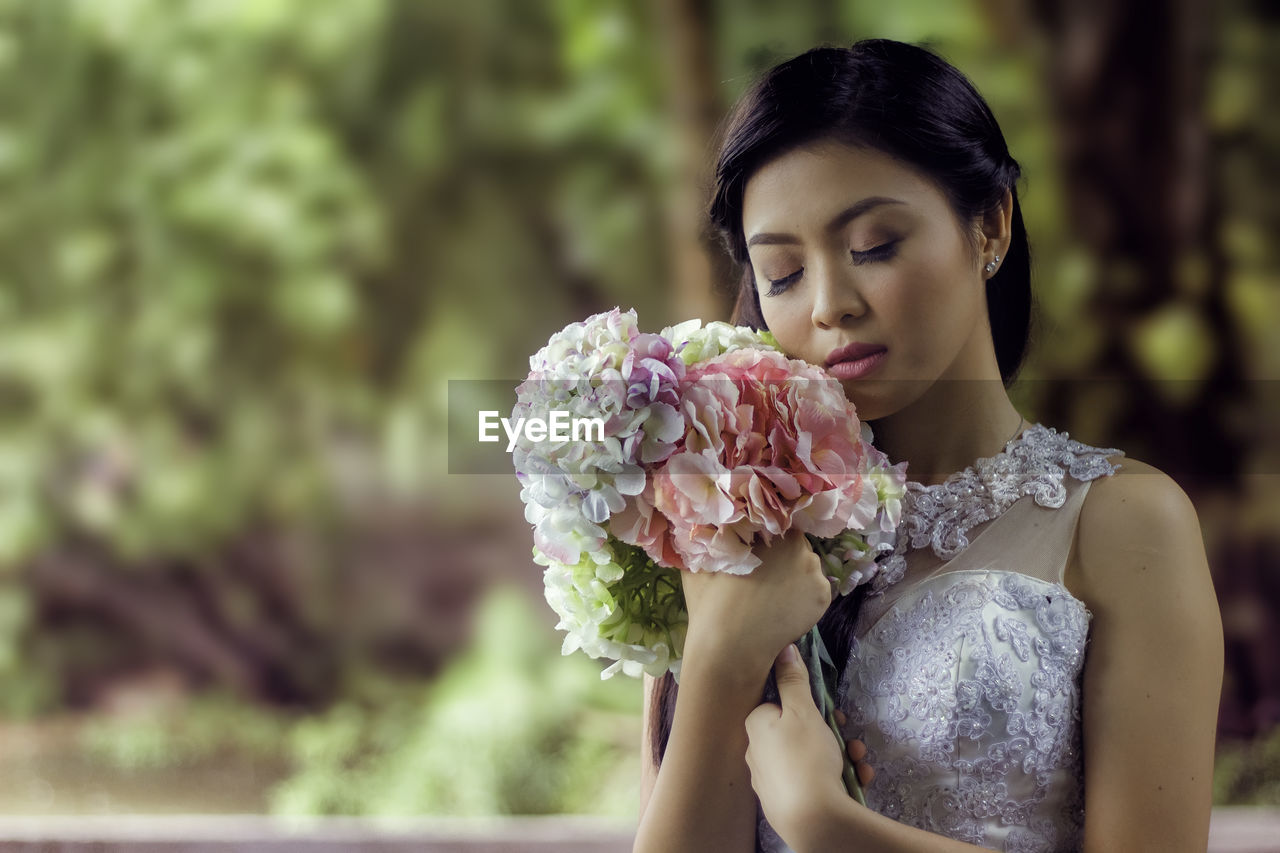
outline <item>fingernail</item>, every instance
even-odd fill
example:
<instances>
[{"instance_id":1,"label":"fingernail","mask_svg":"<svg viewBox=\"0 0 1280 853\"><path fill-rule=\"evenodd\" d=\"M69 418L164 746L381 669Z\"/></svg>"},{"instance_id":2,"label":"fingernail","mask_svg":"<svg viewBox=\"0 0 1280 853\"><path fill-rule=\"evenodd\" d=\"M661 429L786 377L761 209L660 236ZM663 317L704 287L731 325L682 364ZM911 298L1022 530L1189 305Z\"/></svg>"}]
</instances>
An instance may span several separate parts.
<instances>
[{"instance_id":1,"label":"fingernail","mask_svg":"<svg viewBox=\"0 0 1280 853\"><path fill-rule=\"evenodd\" d=\"M789 663L798 663L800 659L798 650L795 644L789 644L783 651L784 660Z\"/></svg>"}]
</instances>

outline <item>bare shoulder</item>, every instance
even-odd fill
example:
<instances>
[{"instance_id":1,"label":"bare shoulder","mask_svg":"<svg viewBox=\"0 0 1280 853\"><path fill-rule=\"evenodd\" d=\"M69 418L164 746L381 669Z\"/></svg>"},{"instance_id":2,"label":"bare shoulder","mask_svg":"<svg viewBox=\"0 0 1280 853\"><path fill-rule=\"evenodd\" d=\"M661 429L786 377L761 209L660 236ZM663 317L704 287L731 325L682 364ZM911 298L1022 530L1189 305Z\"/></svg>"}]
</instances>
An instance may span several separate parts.
<instances>
[{"instance_id":1,"label":"bare shoulder","mask_svg":"<svg viewBox=\"0 0 1280 853\"><path fill-rule=\"evenodd\" d=\"M1082 702L1086 811L1084 850L1205 850L1209 824L1214 737L1223 666L1221 623L1195 507L1181 487L1162 471L1136 460L1120 457L1117 473L1091 482L1077 526L1074 592L1092 612L1082 683Z\"/></svg>"},{"instance_id":2,"label":"bare shoulder","mask_svg":"<svg viewBox=\"0 0 1280 853\"><path fill-rule=\"evenodd\" d=\"M1154 546L1158 546L1160 537L1172 528L1182 530L1192 528L1199 538L1199 523L1194 506L1182 488L1168 475L1148 463L1120 456L1118 469L1113 475L1093 481L1081 512L1079 546L1083 549L1096 550L1148 540Z\"/></svg>"},{"instance_id":3,"label":"bare shoulder","mask_svg":"<svg viewBox=\"0 0 1280 853\"><path fill-rule=\"evenodd\" d=\"M1078 582L1092 611L1106 610L1111 603L1135 596L1147 597L1153 585L1172 591L1185 585L1200 587L1209 579L1198 515L1188 495L1172 478L1155 467L1135 459L1120 456L1116 473L1093 481L1081 512L1077 533L1077 558L1075 566Z\"/></svg>"}]
</instances>

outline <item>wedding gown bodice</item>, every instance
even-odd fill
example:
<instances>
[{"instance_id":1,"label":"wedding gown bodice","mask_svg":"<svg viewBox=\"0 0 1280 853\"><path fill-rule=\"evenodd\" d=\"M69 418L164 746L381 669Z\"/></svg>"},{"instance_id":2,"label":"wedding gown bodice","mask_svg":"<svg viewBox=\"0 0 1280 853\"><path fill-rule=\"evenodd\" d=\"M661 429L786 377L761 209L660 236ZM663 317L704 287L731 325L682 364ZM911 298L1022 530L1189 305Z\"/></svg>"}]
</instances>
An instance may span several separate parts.
<instances>
[{"instance_id":1,"label":"wedding gown bodice","mask_svg":"<svg viewBox=\"0 0 1280 853\"><path fill-rule=\"evenodd\" d=\"M1078 850L1083 822L1082 759L1080 733L1081 676L1091 613L1062 584L1077 520L1091 481L1117 469L1108 458L1119 451L1089 447L1037 424L1007 444L1004 450L935 486L909 485L896 550L886 559L858 613L850 655L837 700L848 719L844 734L864 740L876 777L865 791L869 807L903 823L990 849L1022 853ZM759 848L770 853L789 850L762 818Z\"/></svg>"}]
</instances>

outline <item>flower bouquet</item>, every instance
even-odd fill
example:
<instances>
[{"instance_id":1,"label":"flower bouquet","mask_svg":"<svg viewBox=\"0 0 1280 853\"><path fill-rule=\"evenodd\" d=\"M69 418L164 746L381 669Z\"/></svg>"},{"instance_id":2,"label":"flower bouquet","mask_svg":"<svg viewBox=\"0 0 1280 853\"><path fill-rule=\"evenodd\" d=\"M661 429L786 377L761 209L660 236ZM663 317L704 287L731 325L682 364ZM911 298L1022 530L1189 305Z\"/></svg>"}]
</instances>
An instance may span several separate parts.
<instances>
[{"instance_id":1,"label":"flower bouquet","mask_svg":"<svg viewBox=\"0 0 1280 853\"><path fill-rule=\"evenodd\" d=\"M889 466L838 383L818 367L784 356L770 333L695 319L653 334L639 331L635 312L615 309L567 326L530 360L531 374L518 388L513 422L582 422L596 428L545 435L528 430L517 434L512 452L527 519L534 527L534 560L544 567L545 594L567 635L562 650L613 660L601 676L678 673L687 621L679 571L713 571L747 574L761 562L752 549L794 529L804 532L821 559L836 592L845 594L874 575L878 556L891 550L905 486L905 465ZM831 690L837 675L815 627L799 644L808 663L819 709L837 734ZM845 784L862 799L847 759Z\"/></svg>"}]
</instances>

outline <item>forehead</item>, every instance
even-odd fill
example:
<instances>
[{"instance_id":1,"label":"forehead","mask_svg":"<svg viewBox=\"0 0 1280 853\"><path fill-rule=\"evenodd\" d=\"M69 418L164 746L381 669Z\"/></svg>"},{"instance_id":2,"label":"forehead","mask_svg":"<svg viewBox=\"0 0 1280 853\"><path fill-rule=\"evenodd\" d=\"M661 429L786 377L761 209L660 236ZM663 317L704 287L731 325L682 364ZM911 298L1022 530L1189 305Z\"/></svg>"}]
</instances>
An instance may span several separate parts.
<instances>
[{"instance_id":1,"label":"forehead","mask_svg":"<svg viewBox=\"0 0 1280 853\"><path fill-rule=\"evenodd\" d=\"M923 208L928 212L947 212L946 200L931 181L918 170L878 150L831 141L820 141L791 150L769 161L752 175L745 188L743 199L743 228L745 236L764 231L787 231L809 227L825 222L861 199L873 196L882 196L900 200L914 208Z\"/></svg>"}]
</instances>

